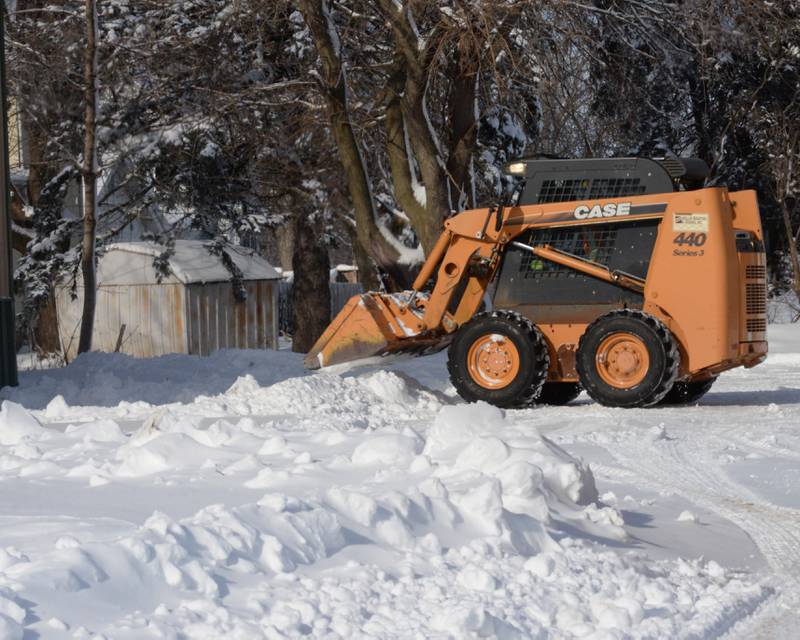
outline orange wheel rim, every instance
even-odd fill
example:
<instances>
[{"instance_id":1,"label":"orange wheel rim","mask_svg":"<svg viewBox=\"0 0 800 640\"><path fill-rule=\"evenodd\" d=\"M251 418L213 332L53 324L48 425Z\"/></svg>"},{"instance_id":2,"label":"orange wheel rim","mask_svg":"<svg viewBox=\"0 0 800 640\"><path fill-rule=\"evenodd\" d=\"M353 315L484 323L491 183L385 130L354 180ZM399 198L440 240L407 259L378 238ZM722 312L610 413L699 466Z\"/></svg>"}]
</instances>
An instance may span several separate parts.
<instances>
[{"instance_id":1,"label":"orange wheel rim","mask_svg":"<svg viewBox=\"0 0 800 640\"><path fill-rule=\"evenodd\" d=\"M482 387L488 389L500 389L509 385L517 376L520 366L520 358L518 349L510 339L500 334L487 334L477 339L470 348L468 354L468 369L472 380Z\"/></svg>"},{"instance_id":2,"label":"orange wheel rim","mask_svg":"<svg viewBox=\"0 0 800 640\"><path fill-rule=\"evenodd\" d=\"M606 384L619 389L627 389L633 387L642 382L650 368L649 355L646 345L638 336L624 331L607 336L598 347L595 357L597 372Z\"/></svg>"}]
</instances>

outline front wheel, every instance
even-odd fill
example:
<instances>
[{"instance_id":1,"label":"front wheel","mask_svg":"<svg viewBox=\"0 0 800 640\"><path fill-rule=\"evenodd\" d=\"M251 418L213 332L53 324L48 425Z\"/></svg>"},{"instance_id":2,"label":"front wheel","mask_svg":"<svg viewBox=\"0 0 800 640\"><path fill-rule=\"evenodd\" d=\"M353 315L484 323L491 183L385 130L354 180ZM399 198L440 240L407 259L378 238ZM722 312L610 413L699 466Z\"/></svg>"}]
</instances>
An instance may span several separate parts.
<instances>
[{"instance_id":1,"label":"front wheel","mask_svg":"<svg viewBox=\"0 0 800 640\"><path fill-rule=\"evenodd\" d=\"M577 354L576 365L582 385L590 396L603 405L615 407L644 407L656 404L670 391L678 374L679 355L676 343L670 331L657 319L643 312L625 309L609 313L599 318L589 325L580 340Z\"/></svg>"},{"instance_id":2,"label":"front wheel","mask_svg":"<svg viewBox=\"0 0 800 640\"><path fill-rule=\"evenodd\" d=\"M502 408L522 408L534 404L546 379L549 366L549 352L541 332L524 316L508 310L498 310L477 315L458 330L449 348L448 355L448 369L452 383L461 397L470 402L481 400Z\"/></svg>"}]
</instances>

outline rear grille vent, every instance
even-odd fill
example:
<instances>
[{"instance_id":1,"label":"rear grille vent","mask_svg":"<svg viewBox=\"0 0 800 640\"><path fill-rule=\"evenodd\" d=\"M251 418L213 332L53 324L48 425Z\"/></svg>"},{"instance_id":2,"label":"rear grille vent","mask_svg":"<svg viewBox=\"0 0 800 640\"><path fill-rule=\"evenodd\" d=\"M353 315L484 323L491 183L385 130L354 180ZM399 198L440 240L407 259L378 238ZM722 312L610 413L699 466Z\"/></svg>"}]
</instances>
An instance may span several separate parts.
<instances>
[{"instance_id":1,"label":"rear grille vent","mask_svg":"<svg viewBox=\"0 0 800 640\"><path fill-rule=\"evenodd\" d=\"M746 312L748 315L761 314L766 314L766 284L747 283L746 286Z\"/></svg>"},{"instance_id":2,"label":"rear grille vent","mask_svg":"<svg viewBox=\"0 0 800 640\"><path fill-rule=\"evenodd\" d=\"M765 332L767 328L767 324L765 319L748 319L746 323L748 333Z\"/></svg>"},{"instance_id":3,"label":"rear grille vent","mask_svg":"<svg viewBox=\"0 0 800 640\"><path fill-rule=\"evenodd\" d=\"M766 277L766 268L762 265L748 265L745 270L745 274L747 279L755 279L764 280Z\"/></svg>"}]
</instances>

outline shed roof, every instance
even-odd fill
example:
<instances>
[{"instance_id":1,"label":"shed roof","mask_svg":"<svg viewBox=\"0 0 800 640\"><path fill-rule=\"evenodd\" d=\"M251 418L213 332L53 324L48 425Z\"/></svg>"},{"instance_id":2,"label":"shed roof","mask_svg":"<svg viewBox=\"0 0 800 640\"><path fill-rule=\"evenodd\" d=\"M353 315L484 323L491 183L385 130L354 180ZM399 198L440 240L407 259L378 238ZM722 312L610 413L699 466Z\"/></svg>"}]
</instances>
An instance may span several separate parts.
<instances>
[{"instance_id":1,"label":"shed roof","mask_svg":"<svg viewBox=\"0 0 800 640\"><path fill-rule=\"evenodd\" d=\"M220 258L211 254L206 246L207 242L199 240L176 240L174 252L169 261L170 269L175 277L184 284L230 281L231 275ZM251 250L241 247L227 247L226 251L231 257L234 263L241 271L245 280L278 280L282 277L266 260ZM166 249L162 246L151 242L112 243L104 248L105 252L125 252L138 255L157 257Z\"/></svg>"}]
</instances>

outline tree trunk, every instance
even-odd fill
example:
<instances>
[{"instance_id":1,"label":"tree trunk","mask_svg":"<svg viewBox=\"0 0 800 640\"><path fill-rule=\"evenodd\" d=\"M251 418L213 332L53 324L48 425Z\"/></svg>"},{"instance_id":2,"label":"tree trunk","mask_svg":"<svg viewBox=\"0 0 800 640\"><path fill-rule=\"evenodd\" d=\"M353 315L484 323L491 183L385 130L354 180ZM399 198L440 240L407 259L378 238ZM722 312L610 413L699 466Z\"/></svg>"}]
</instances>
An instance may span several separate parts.
<instances>
[{"instance_id":1,"label":"tree trunk","mask_svg":"<svg viewBox=\"0 0 800 640\"><path fill-rule=\"evenodd\" d=\"M341 55L340 45L330 13L330 0L300 0L299 7L313 38L320 60L321 72L319 78L319 86L326 104L331 131L336 143L355 213L358 240L365 251L398 283L406 283L410 280L409 265L399 265L400 253L383 235L376 221L377 217L369 178L362 154L351 123L348 103L346 74Z\"/></svg>"},{"instance_id":2,"label":"tree trunk","mask_svg":"<svg viewBox=\"0 0 800 640\"><path fill-rule=\"evenodd\" d=\"M301 211L295 217L295 232L294 253L292 263L294 278L291 297L292 303L293 337L292 352L307 353L321 335L329 323L331 314L330 277L330 263L327 250L320 240L323 229L317 229L310 219L308 214Z\"/></svg>"},{"instance_id":3,"label":"tree trunk","mask_svg":"<svg viewBox=\"0 0 800 640\"><path fill-rule=\"evenodd\" d=\"M96 0L85 0L87 42L84 60L85 102L84 125L84 155L81 169L83 185L83 231L81 261L81 271L83 278L83 306L78 353L88 352L91 348L96 301L96 273L95 256L97 199L96 194L96 185L98 170L96 142L96 114L98 99L97 72L97 35L98 31L96 5Z\"/></svg>"},{"instance_id":4,"label":"tree trunk","mask_svg":"<svg viewBox=\"0 0 800 640\"><path fill-rule=\"evenodd\" d=\"M420 39L409 2L399 6L392 0L378 0L379 9L392 31L395 51L394 65L397 72L391 79L387 88L399 100L406 143L402 149L416 163L425 193L422 215L418 215L416 207L406 211L426 254L432 250L441 232L443 221L457 204L450 202L447 175L445 169L445 161L439 141L428 116L426 103L432 65L440 44L440 37L434 33L424 40ZM393 180L397 189L397 182L393 167ZM387 108L387 125L389 125L389 113Z\"/></svg>"},{"instance_id":5,"label":"tree trunk","mask_svg":"<svg viewBox=\"0 0 800 640\"><path fill-rule=\"evenodd\" d=\"M459 64L453 63L450 68L450 87L447 104L451 126L450 152L448 156L447 168L450 193L450 200L457 211L477 206L475 199L475 186L472 174L472 160L477 141L476 102L476 91L477 73L469 73L460 68Z\"/></svg>"},{"instance_id":6,"label":"tree trunk","mask_svg":"<svg viewBox=\"0 0 800 640\"><path fill-rule=\"evenodd\" d=\"M380 282L375 264L368 254L359 243L354 228L350 234L355 264L358 269L358 280L362 285L366 291L378 291L380 288Z\"/></svg>"},{"instance_id":7,"label":"tree trunk","mask_svg":"<svg viewBox=\"0 0 800 640\"><path fill-rule=\"evenodd\" d=\"M26 215L25 205L38 208L44 185L53 177L53 170L45 158L48 137L28 111L21 109L19 116L25 134L27 178L24 194L15 189L11 202L11 209L15 230L12 235L13 248L22 255L28 254L28 244L35 234L32 222ZM61 353L61 344L59 335L54 291L51 287L47 300L40 307L31 324L20 338L29 341L32 349L42 354ZM60 246L59 250L66 251L69 246Z\"/></svg>"},{"instance_id":8,"label":"tree trunk","mask_svg":"<svg viewBox=\"0 0 800 640\"><path fill-rule=\"evenodd\" d=\"M52 288L46 302L39 309L35 326L32 331L31 342L31 349L41 354L47 354L62 353L62 348L58 328L57 312L55 298L55 292Z\"/></svg>"},{"instance_id":9,"label":"tree trunk","mask_svg":"<svg viewBox=\"0 0 800 640\"><path fill-rule=\"evenodd\" d=\"M691 99L691 108L695 131L695 155L705 161L713 169L714 161L711 151L712 143L707 125L708 111L708 101L706 93L706 87L700 75L699 62L695 59L695 63L689 73L688 80L689 91Z\"/></svg>"}]
</instances>

